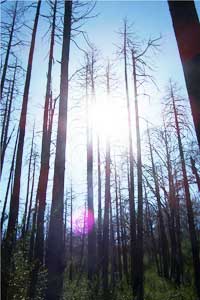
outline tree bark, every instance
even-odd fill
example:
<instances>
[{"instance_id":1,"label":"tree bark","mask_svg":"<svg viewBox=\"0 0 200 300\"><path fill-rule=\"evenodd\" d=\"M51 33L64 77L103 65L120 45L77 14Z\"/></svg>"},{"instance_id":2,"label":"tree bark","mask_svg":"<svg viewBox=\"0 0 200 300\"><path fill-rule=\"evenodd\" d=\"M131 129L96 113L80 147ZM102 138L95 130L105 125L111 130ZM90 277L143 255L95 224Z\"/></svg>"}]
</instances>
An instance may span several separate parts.
<instances>
[{"instance_id":1,"label":"tree bark","mask_svg":"<svg viewBox=\"0 0 200 300\"><path fill-rule=\"evenodd\" d=\"M127 25L125 20L124 25L124 45L123 49L124 55L124 65L125 87L126 95L127 107L128 119L129 141L129 165L130 171L129 169L130 175L129 195L130 215L130 237L131 259L131 275L132 287L133 285L135 268L134 267L134 260L136 257L136 217L135 210L134 189L134 168L133 155L132 134L131 116L130 105L129 92L128 85L127 64Z\"/></svg>"},{"instance_id":2,"label":"tree bark","mask_svg":"<svg viewBox=\"0 0 200 300\"><path fill-rule=\"evenodd\" d=\"M109 262L109 213L111 200L110 183L110 175L111 171L110 166L111 162L110 151L110 141L108 135L106 138L106 156L105 177L105 198L104 211L103 232L103 264L102 268L103 284L103 288L104 300L108 299L109 295L108 284L108 274L109 268L108 270ZM110 88L110 84L109 82L110 78L109 69L109 65L108 63L106 75L107 87L107 100L109 101Z\"/></svg>"},{"instance_id":3,"label":"tree bark","mask_svg":"<svg viewBox=\"0 0 200 300\"><path fill-rule=\"evenodd\" d=\"M60 95L57 135L56 148L56 152L54 170L53 189L51 211L49 229L47 250L46 255L46 259L48 271L48 284L46 296L46 300L58 300L61 298L63 282L64 261L63 246L63 219L64 183L65 167L66 145L67 123L68 93L68 72L69 58L70 42L71 28L72 6L72 1L65 1L64 16L63 41L62 47L61 70Z\"/></svg>"},{"instance_id":4,"label":"tree bark","mask_svg":"<svg viewBox=\"0 0 200 300\"><path fill-rule=\"evenodd\" d=\"M11 28L10 35L6 52L6 55L3 69L1 81L0 96L0 101L2 98L5 82L7 69L8 69L8 64L10 52L12 46L12 42L14 30L15 24L17 13L17 9L18 1L16 1L14 10L12 23Z\"/></svg>"},{"instance_id":5,"label":"tree bark","mask_svg":"<svg viewBox=\"0 0 200 300\"><path fill-rule=\"evenodd\" d=\"M118 188L117 178L116 161L115 164L115 196L116 212L117 231L117 237L118 245L117 243L118 259L118 263L119 277L121 281L122 279L122 270L121 253L121 245L120 230L119 213L119 205Z\"/></svg>"},{"instance_id":6,"label":"tree bark","mask_svg":"<svg viewBox=\"0 0 200 300\"><path fill-rule=\"evenodd\" d=\"M14 178L14 182L13 191L10 203L10 208L8 224L5 247L6 258L5 259L7 266L7 272L9 273L12 251L14 246L14 242L16 233L16 227L18 218L19 208L20 181L21 177L22 161L24 145L25 132L26 126L27 110L29 95L29 90L31 77L33 58L34 51L35 45L35 41L38 23L41 1L39 0L37 6L32 36L29 54L27 70L23 97L22 108L20 117L19 128L19 140L17 149L16 160L16 164ZM6 300L8 282L3 285L3 294Z\"/></svg>"},{"instance_id":7,"label":"tree bark","mask_svg":"<svg viewBox=\"0 0 200 300\"><path fill-rule=\"evenodd\" d=\"M189 185L187 175L186 167L183 149L181 137L180 127L178 117L176 105L172 85L171 87L171 97L173 106L173 110L175 121L175 126L178 140L178 144L180 156L182 172L183 176L183 182L185 194L185 198L186 204L187 214L189 229L190 238L192 250L193 262L194 271L195 283L198 300L200 299L200 268L199 249L198 242L196 234L194 219L194 215L192 205L192 201L191 201Z\"/></svg>"},{"instance_id":8,"label":"tree bark","mask_svg":"<svg viewBox=\"0 0 200 300\"><path fill-rule=\"evenodd\" d=\"M26 201L25 199L25 209L22 221L22 238L24 237L26 225L27 215L28 203L29 197L30 181L31 172L31 168L33 153L34 134L34 130L33 128L33 133L32 138L30 154L29 159L28 171L27 182Z\"/></svg>"},{"instance_id":9,"label":"tree bark","mask_svg":"<svg viewBox=\"0 0 200 300\"><path fill-rule=\"evenodd\" d=\"M168 247L168 243L164 225L164 222L162 212L160 194L159 185L156 172L153 155L153 152L150 137L149 129L147 129L148 136L149 142L149 146L151 159L153 176L155 187L155 194L157 202L158 208L159 226L160 232L160 236L161 250L162 256L163 274L166 279L167 278L169 277L169 262Z\"/></svg>"},{"instance_id":10,"label":"tree bark","mask_svg":"<svg viewBox=\"0 0 200 300\"><path fill-rule=\"evenodd\" d=\"M198 15L196 10L195 5L193 0L189 1L180 1L168 0L168 3L178 47L181 60L183 68L185 80L190 102L194 124L196 132L198 142L200 148L200 121L199 123L200 115L200 54L200 25Z\"/></svg>"},{"instance_id":11,"label":"tree bark","mask_svg":"<svg viewBox=\"0 0 200 300\"><path fill-rule=\"evenodd\" d=\"M51 112L52 90L52 70L53 62L54 46L55 38L56 18L57 4L57 0L54 2L53 12L52 27L49 54L48 68L47 77L46 91L45 102L43 117L43 128L42 139L41 160L40 171L38 184L36 197L38 198L38 208L37 227L36 231L35 254L35 259L38 260L39 264L42 265L44 261L44 218L46 203L46 194L48 182L49 168L50 155L51 135L51 129L53 121L51 117Z\"/></svg>"},{"instance_id":12,"label":"tree bark","mask_svg":"<svg viewBox=\"0 0 200 300\"><path fill-rule=\"evenodd\" d=\"M135 269L133 285L133 292L135 295L137 300L144 300L144 288L143 283L144 279L144 275L143 256L144 256L143 249L143 199L142 176L142 166L141 149L140 126L139 122L138 103L137 81L136 68L136 61L134 56L134 52L132 49L133 76L134 86L135 108L136 135L137 147L137 171L138 203L137 226L137 237L136 250Z\"/></svg>"},{"instance_id":13,"label":"tree bark","mask_svg":"<svg viewBox=\"0 0 200 300\"><path fill-rule=\"evenodd\" d=\"M12 192L12 188L10 189L11 183L12 176L14 169L15 160L17 147L19 132L19 130L18 130L14 148L12 160L10 169L8 182L6 192L3 208L2 212L1 221L1 234L3 230L3 224L5 220L5 214L7 203L9 191L10 190L11 190L11 194Z\"/></svg>"}]
</instances>

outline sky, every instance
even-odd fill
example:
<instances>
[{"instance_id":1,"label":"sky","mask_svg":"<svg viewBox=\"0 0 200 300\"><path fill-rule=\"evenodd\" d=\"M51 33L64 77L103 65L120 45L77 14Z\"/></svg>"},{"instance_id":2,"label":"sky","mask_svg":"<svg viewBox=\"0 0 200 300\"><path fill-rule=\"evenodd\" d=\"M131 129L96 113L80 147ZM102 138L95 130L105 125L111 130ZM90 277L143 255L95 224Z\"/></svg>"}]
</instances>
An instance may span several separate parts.
<instances>
[{"instance_id":1,"label":"sky","mask_svg":"<svg viewBox=\"0 0 200 300\"><path fill-rule=\"evenodd\" d=\"M183 94L186 95L183 73L168 7L167 1L97 1L93 14L98 16L87 21L83 28L87 33L90 40L100 52L100 64L104 65L107 58L111 59L118 77L120 77L119 82L123 94L124 93L123 72L123 63L117 57L116 52L117 48L116 45L120 45L121 39L118 33L119 29L123 27L123 19L126 18L133 26L134 31L141 40L146 40L150 37L157 37L162 35L160 51L153 59L156 71L154 72L154 76L160 91L153 86L146 88L151 94L150 104L146 98L139 102L139 108L143 116L155 124L159 124L160 120L161 99L166 85L170 77L174 80L178 82L183 89ZM73 177L74 187L76 193L84 194L85 190L86 176L85 178L86 162L84 116L84 99L80 92L80 108L77 103L75 95L79 94L80 87L73 83L69 95L68 133L67 158L67 163L66 167L68 174L68 178ZM37 133L41 132L44 100L46 81L48 45L48 38L44 36L47 24L45 19L40 18L39 21L34 58L30 92L30 99L28 107L28 117L24 161L24 166L30 146L30 140L33 123L35 119ZM56 61L60 61L61 52L60 45L56 45L55 52L55 61L53 75L53 80L54 96L59 95L60 64ZM71 42L70 57L70 69L71 75L83 62L83 53ZM26 186L27 167L23 169L23 176L21 192L22 204L25 198L24 193ZM28 49L21 48L19 53L25 68L27 62ZM105 95L99 79L96 90L97 97L102 99ZM1 196L5 193L5 184L7 177L7 172L4 167L2 190ZM84 49L88 48L86 44L81 38L77 38L76 42ZM42 1L41 14L45 14L48 10L44 0ZM51 173L48 198L51 199L52 174ZM195 2L198 14L200 15L200 1ZM16 107L20 108L21 99L19 96L16 100ZM28 15L30 24L35 12L34 11ZM124 95L117 94L118 101L122 101ZM141 126L144 130L145 123L141 120ZM7 166L8 168L11 159L7 159ZM129 84L131 87L131 75L129 78ZM37 146L39 153L40 151L39 142ZM70 160L70 171L67 167ZM30 36L27 31L26 37ZM53 168L53 160L51 164Z\"/></svg>"}]
</instances>

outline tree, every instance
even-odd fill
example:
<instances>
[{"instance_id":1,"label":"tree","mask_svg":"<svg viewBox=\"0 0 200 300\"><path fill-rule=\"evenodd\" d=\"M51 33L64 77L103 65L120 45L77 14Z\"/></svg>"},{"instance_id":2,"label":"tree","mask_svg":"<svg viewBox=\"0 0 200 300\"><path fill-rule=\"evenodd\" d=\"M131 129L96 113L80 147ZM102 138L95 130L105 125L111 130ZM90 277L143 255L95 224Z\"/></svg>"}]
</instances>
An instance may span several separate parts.
<instances>
[{"instance_id":1,"label":"tree","mask_svg":"<svg viewBox=\"0 0 200 300\"><path fill-rule=\"evenodd\" d=\"M9 57L12 45L13 35L15 29L16 21L17 12L18 0L17 2L16 0L15 5L13 12L11 27L9 39L6 52L5 60L2 74L1 83L1 88L0 99L2 99L2 96L4 88L6 76L7 68L8 70L8 65Z\"/></svg>"},{"instance_id":2,"label":"tree","mask_svg":"<svg viewBox=\"0 0 200 300\"><path fill-rule=\"evenodd\" d=\"M129 187L129 194L130 216L130 235L131 257L131 273L132 287L133 285L134 279L135 273L134 275L135 270L134 265L134 260L136 256L136 214L135 209L134 188L134 169L133 152L132 131L131 113L130 106L130 101L128 83L128 75L127 64L128 66L127 59L128 59L127 46L128 35L127 28L127 21L125 20L124 19L123 46L124 70L125 86L126 97L126 101L128 117L129 142L129 169L130 182Z\"/></svg>"},{"instance_id":3,"label":"tree","mask_svg":"<svg viewBox=\"0 0 200 300\"><path fill-rule=\"evenodd\" d=\"M139 122L138 101L137 75L136 70L137 56L136 58L137 53L133 47L131 53L132 54L133 74L134 87L135 109L136 134L137 152L137 180L138 202L137 226L136 260L135 265L135 275L133 285L133 291L136 295L136 299L141 300L144 298L144 288L143 286L144 276L143 255L144 257L143 248L143 198L142 175L142 168L141 147L140 126Z\"/></svg>"},{"instance_id":4,"label":"tree","mask_svg":"<svg viewBox=\"0 0 200 300\"><path fill-rule=\"evenodd\" d=\"M64 17L63 40L62 46L61 69L60 94L58 124L56 146L56 150L54 170L52 201L50 218L48 240L46 258L48 273L48 284L46 296L46 300L59 300L62 292L63 278L64 264L63 257L63 218L64 184L65 164L67 121L68 93L68 72L69 58L70 42L71 28L72 6L72 1L65 1L64 10Z\"/></svg>"},{"instance_id":5,"label":"tree","mask_svg":"<svg viewBox=\"0 0 200 300\"><path fill-rule=\"evenodd\" d=\"M199 40L200 32L200 25L198 15L195 6L194 1L178 1L168 0L168 3L172 20L180 56L184 73L185 80L190 102L194 124L196 132L197 139L200 147L200 125L199 121L200 115L200 84L199 86L200 78L200 38Z\"/></svg>"},{"instance_id":6,"label":"tree","mask_svg":"<svg viewBox=\"0 0 200 300\"><path fill-rule=\"evenodd\" d=\"M108 277L109 255L109 214L111 202L110 181L110 175L111 171L110 166L111 162L110 151L110 145L109 136L107 136L106 139L106 155L105 176L105 200L104 209L103 230L103 264L102 268L103 284L104 299L108 299L109 295L108 286ZM108 63L106 71L107 89L107 98L109 102L110 90L110 67L109 63Z\"/></svg>"},{"instance_id":7,"label":"tree","mask_svg":"<svg viewBox=\"0 0 200 300\"><path fill-rule=\"evenodd\" d=\"M88 114L87 119L87 176L87 195L88 209L88 213L91 217L92 228L88 232L88 278L91 283L93 282L96 268L96 233L95 224L94 211L94 207L93 176L93 126L91 116L91 114ZM87 110L91 111L91 107L94 103L95 99L95 65L96 61L95 54L95 49L92 49L91 54L87 56L86 77L86 82L88 78L91 85L91 101L92 102L88 103L87 90L87 82L86 84L86 100L88 105Z\"/></svg>"},{"instance_id":8,"label":"tree","mask_svg":"<svg viewBox=\"0 0 200 300\"><path fill-rule=\"evenodd\" d=\"M13 153L12 160L10 168L9 176L6 192L4 203L2 211L1 222L1 234L3 230L3 226L5 219L6 209L8 198L9 190L11 190L10 194L11 193L12 193L11 185L11 181L14 170L15 160L16 152L17 148L18 138L19 130L18 130L16 138L15 145Z\"/></svg>"},{"instance_id":9,"label":"tree","mask_svg":"<svg viewBox=\"0 0 200 300\"><path fill-rule=\"evenodd\" d=\"M35 18L33 29L31 42L29 54L27 70L23 97L22 108L20 117L19 128L19 137L16 156L16 163L14 177L14 183L13 190L10 203L10 209L8 223L6 238L4 247L5 255L6 255L5 259L7 263L7 272L9 273L12 251L14 246L14 242L16 233L16 228L19 210L19 204L20 184L22 164L22 159L23 155L25 132L26 127L27 109L29 97L29 92L31 76L32 67L34 50L35 46L35 41L38 23L41 1L38 1ZM8 284L7 278L5 278L5 283L3 286L3 294L6 300Z\"/></svg>"},{"instance_id":10,"label":"tree","mask_svg":"<svg viewBox=\"0 0 200 300\"><path fill-rule=\"evenodd\" d=\"M12 132L8 138L8 136L10 121L12 106L13 99L14 93L15 84L17 68L17 58L15 64L13 78L11 82L10 83L8 93L7 92L8 97L6 103L6 108L5 108L3 124L1 138L1 170L0 172L2 172L6 150L12 136Z\"/></svg>"},{"instance_id":11,"label":"tree","mask_svg":"<svg viewBox=\"0 0 200 300\"><path fill-rule=\"evenodd\" d=\"M200 267L199 250L194 221L194 213L193 211L189 185L187 175L186 167L181 136L179 119L178 118L178 114L177 110L175 97L174 90L172 83L170 85L170 95L172 103L174 117L176 133L177 135L179 151L180 155L181 165L183 177L183 182L185 194L185 198L187 211L187 215L189 228L190 238L192 249L193 261L194 273L197 296L200 300Z\"/></svg>"},{"instance_id":12,"label":"tree","mask_svg":"<svg viewBox=\"0 0 200 300\"><path fill-rule=\"evenodd\" d=\"M39 177L36 197L36 201L38 204L37 225L36 230L36 236L34 250L35 267L33 270L31 285L32 297L35 292L35 287L37 280L37 274L40 266L42 266L44 262L44 219L46 203L46 194L48 182L49 168L50 154L51 138L54 112L56 101L52 99L52 72L53 62L54 48L55 38L56 20L57 4L57 0L51 5L52 15L52 24L50 45L49 54L48 67L46 89L45 102L43 116L42 146L41 151L41 160Z\"/></svg>"}]
</instances>

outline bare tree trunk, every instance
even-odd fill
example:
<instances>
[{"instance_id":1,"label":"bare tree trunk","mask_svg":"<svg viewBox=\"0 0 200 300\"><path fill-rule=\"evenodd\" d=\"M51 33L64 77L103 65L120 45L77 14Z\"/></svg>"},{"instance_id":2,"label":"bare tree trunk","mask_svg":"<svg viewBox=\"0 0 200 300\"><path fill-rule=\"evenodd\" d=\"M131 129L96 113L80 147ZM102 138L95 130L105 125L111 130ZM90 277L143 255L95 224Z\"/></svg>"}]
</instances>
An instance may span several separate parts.
<instances>
[{"instance_id":1,"label":"bare tree trunk","mask_svg":"<svg viewBox=\"0 0 200 300\"><path fill-rule=\"evenodd\" d=\"M115 196L116 210L116 214L117 230L117 237L118 245L117 243L118 257L118 263L119 277L121 281L122 279L122 270L121 253L121 245L120 230L119 213L119 204L118 189L117 178L116 161L115 163Z\"/></svg>"},{"instance_id":2,"label":"bare tree trunk","mask_svg":"<svg viewBox=\"0 0 200 300\"><path fill-rule=\"evenodd\" d=\"M41 160L40 171L37 192L36 196L38 199L38 204L39 204L38 208L37 227L36 231L35 254L35 259L39 261L39 264L43 265L44 259L44 218L46 202L46 194L48 182L49 168L50 155L51 135L51 129L53 120L51 118L51 112L52 90L52 68L53 64L54 42L55 36L56 18L57 4L57 0L54 2L53 13L52 26L51 37L49 55L48 68L46 90L45 103L43 117L43 130L42 139Z\"/></svg>"},{"instance_id":3,"label":"bare tree trunk","mask_svg":"<svg viewBox=\"0 0 200 300\"><path fill-rule=\"evenodd\" d=\"M138 200L138 204L137 227L137 232L136 255L137 253L135 264L135 275L133 285L133 292L136 296L136 299L141 300L143 300L144 296L144 288L143 283L144 279L144 275L143 256L144 256L143 249L143 199L142 176L142 170L141 149L140 126L139 122L138 103L137 81L136 74L136 63L134 55L134 51L132 50L133 75L134 85L135 108L136 133L137 147L137 172Z\"/></svg>"},{"instance_id":4,"label":"bare tree trunk","mask_svg":"<svg viewBox=\"0 0 200 300\"><path fill-rule=\"evenodd\" d=\"M6 120L4 122L6 123L2 125L4 126L5 124L5 130L1 132L5 133L4 134L3 137L3 141L1 147L1 172L2 172L4 161L5 154L8 143L8 134L10 122L10 118L12 105L13 99L14 90L15 82L17 67L17 59L16 61L13 78L11 86L11 88L9 100L8 111L6 115ZM8 94L9 96L9 93Z\"/></svg>"},{"instance_id":5,"label":"bare tree trunk","mask_svg":"<svg viewBox=\"0 0 200 300\"><path fill-rule=\"evenodd\" d=\"M38 207L38 202L36 197L36 199L34 209L32 220L32 224L30 240L29 253L29 262L32 262L34 255L34 246L35 240L36 224L37 213ZM30 293L31 291L32 285L32 281L30 287ZM29 223L28 224L29 219L27 222L27 227L28 229L28 225ZM31 298L31 293L30 296Z\"/></svg>"},{"instance_id":6,"label":"bare tree trunk","mask_svg":"<svg viewBox=\"0 0 200 300\"><path fill-rule=\"evenodd\" d=\"M134 168L133 155L132 134L131 116L130 105L129 93L128 86L127 64L127 24L125 20L124 25L124 50L123 48L124 54L124 65L125 85L126 95L127 105L128 119L129 141L129 153L130 181L129 195L130 211L130 236L131 258L131 275L132 287L133 285L135 268L134 267L134 260L136 257L136 217L135 210L134 189Z\"/></svg>"},{"instance_id":7,"label":"bare tree trunk","mask_svg":"<svg viewBox=\"0 0 200 300\"><path fill-rule=\"evenodd\" d=\"M8 63L10 52L12 46L12 42L14 30L15 24L17 13L17 9L18 1L16 1L15 4L15 8L14 10L12 23L11 28L10 35L6 52L6 55L3 70L1 81L1 86L0 91L1 89L0 101L2 98L5 82L7 69L8 69Z\"/></svg>"},{"instance_id":8,"label":"bare tree trunk","mask_svg":"<svg viewBox=\"0 0 200 300\"><path fill-rule=\"evenodd\" d=\"M200 57L200 24L194 1L178 1L168 0L168 3L172 20L180 56L183 68L187 90L189 96L193 119L197 137L198 142L200 148L200 124L199 120L200 116Z\"/></svg>"},{"instance_id":9,"label":"bare tree trunk","mask_svg":"<svg viewBox=\"0 0 200 300\"><path fill-rule=\"evenodd\" d=\"M100 151L99 140L99 136L97 141L98 163L98 277L101 269L102 255L102 213L101 196L101 164Z\"/></svg>"},{"instance_id":10,"label":"bare tree trunk","mask_svg":"<svg viewBox=\"0 0 200 300\"><path fill-rule=\"evenodd\" d=\"M162 212L160 194L159 185L156 172L153 155L152 145L151 145L149 129L147 129L149 141L150 154L151 158L152 168L153 176L155 187L155 194L157 202L158 208L159 225L160 229L160 235L161 251L162 255L163 273L164 277L167 278L169 277L169 271L168 267L169 267L168 247L168 243L166 234L164 226L164 222Z\"/></svg>"},{"instance_id":11,"label":"bare tree trunk","mask_svg":"<svg viewBox=\"0 0 200 300\"><path fill-rule=\"evenodd\" d=\"M145 190L145 198L147 209L147 220L148 224L147 224L150 230L150 232L152 243L151 242L152 246L152 253L154 257L158 275L161 275L161 272L159 262L157 256L157 250L155 236L154 236L152 220L150 210L147 196L146 189Z\"/></svg>"},{"instance_id":12,"label":"bare tree trunk","mask_svg":"<svg viewBox=\"0 0 200 300\"><path fill-rule=\"evenodd\" d=\"M68 213L67 209L68 201L67 193L66 192L66 197L64 205L64 235L63 233L64 246L65 258L67 257L66 252L67 248L66 250L67 246L66 244L67 236L67 211ZM66 259L65 260L66 262Z\"/></svg>"},{"instance_id":13,"label":"bare tree trunk","mask_svg":"<svg viewBox=\"0 0 200 300\"><path fill-rule=\"evenodd\" d=\"M13 191L10 203L10 210L8 224L6 239L5 247L5 251L6 255L5 259L7 266L7 272L9 273L12 252L14 244L15 237L16 231L16 226L18 217L19 207L20 182L21 177L22 161L24 145L25 132L26 126L27 108L29 96L29 91L31 76L33 57L35 45L35 41L39 16L41 1L39 0L37 6L34 24L30 49L28 61L28 65L27 69L26 78L23 97L22 108L20 117L19 130L19 140L17 149L16 160L16 165L15 170ZM8 284L8 280L7 283L3 284L3 294L6 300Z\"/></svg>"},{"instance_id":14,"label":"bare tree trunk","mask_svg":"<svg viewBox=\"0 0 200 300\"><path fill-rule=\"evenodd\" d=\"M110 172L111 174L110 165L111 161L110 154L110 144L109 137L106 137L106 156L105 177L105 200L104 211L103 232L103 264L102 268L103 284L103 290L104 298L105 300L109 297L108 282L108 276L109 256L109 209L111 200L110 185ZM109 64L108 63L106 75L107 85L107 96L109 97L110 90L109 81L110 80L109 76L110 76L109 72L110 72L109 68Z\"/></svg>"},{"instance_id":15,"label":"bare tree trunk","mask_svg":"<svg viewBox=\"0 0 200 300\"><path fill-rule=\"evenodd\" d=\"M26 233L28 232L30 224L30 220L32 207L33 194L35 179L36 163L36 155L33 160L34 160L33 163L32 181L31 191L30 196L29 206L27 218L26 227Z\"/></svg>"},{"instance_id":16,"label":"bare tree trunk","mask_svg":"<svg viewBox=\"0 0 200 300\"><path fill-rule=\"evenodd\" d=\"M116 280L117 262L116 264L116 250L115 239L114 232L113 219L112 206L112 202L110 198L110 251L111 269L111 290L112 290L115 288Z\"/></svg>"},{"instance_id":17,"label":"bare tree trunk","mask_svg":"<svg viewBox=\"0 0 200 300\"><path fill-rule=\"evenodd\" d=\"M195 165L195 161L191 156L190 158L191 164L191 168L194 175L195 175L196 181L198 187L199 193L200 191L200 177L198 173L197 169Z\"/></svg>"},{"instance_id":18,"label":"bare tree trunk","mask_svg":"<svg viewBox=\"0 0 200 300\"><path fill-rule=\"evenodd\" d=\"M93 225L91 229L88 233L88 278L90 282L93 282L96 268L96 233L95 228L94 209L93 196L94 198L93 189L93 130L91 122L91 120L89 120L87 139L87 186L88 208L88 212L92 218L91 223L92 221ZM92 100L93 102L95 97L94 80L94 61L93 52L92 54L91 63L88 65L91 79L92 91Z\"/></svg>"},{"instance_id":19,"label":"bare tree trunk","mask_svg":"<svg viewBox=\"0 0 200 300\"><path fill-rule=\"evenodd\" d=\"M177 206L176 219L176 230L177 248L177 252L178 270L177 270L179 278L180 278L180 283L183 283L184 269L183 260L183 256L181 244L181 232L180 215L180 201L178 191L178 189L177 189L175 197L176 197ZM175 185L174 189L176 189L177 185L177 179L175 175ZM179 280L178 278L177 281Z\"/></svg>"},{"instance_id":20,"label":"bare tree trunk","mask_svg":"<svg viewBox=\"0 0 200 300\"><path fill-rule=\"evenodd\" d=\"M180 155L181 163L183 178L184 189L185 193L185 197L187 213L189 229L191 245L192 247L193 263L194 271L195 283L197 294L198 299L200 299L200 268L199 249L198 244L195 227L194 220L194 215L192 205L192 201L191 201L189 185L187 175L185 161L182 143L181 138L179 122L177 112L174 96L172 86L171 87L171 95L173 107L174 116L175 120L175 126L177 134L178 140L179 151Z\"/></svg>"},{"instance_id":21,"label":"bare tree trunk","mask_svg":"<svg viewBox=\"0 0 200 300\"><path fill-rule=\"evenodd\" d=\"M7 118L8 110L9 102L11 87L11 81L9 81L9 83L7 95L5 106L3 117L2 127L1 132L1 156L2 156L2 152L4 144L5 137L4 139L5 133L5 127ZM2 158L1 159L1 165L2 163ZM1 172L2 170L2 165L1 167Z\"/></svg>"},{"instance_id":22,"label":"bare tree trunk","mask_svg":"<svg viewBox=\"0 0 200 300\"><path fill-rule=\"evenodd\" d=\"M11 184L12 175L14 170L15 159L17 147L18 140L19 134L19 130L18 130L14 148L12 160L10 169L8 182L6 192L3 208L2 212L1 221L1 234L3 229L3 224L5 220L5 213L7 204L8 196ZM11 189L11 194L12 192L12 187Z\"/></svg>"},{"instance_id":23,"label":"bare tree trunk","mask_svg":"<svg viewBox=\"0 0 200 300\"><path fill-rule=\"evenodd\" d=\"M70 215L70 242L69 251L70 257L69 274L69 280L72 281L72 276L73 260L73 233L72 228L73 230L72 226L73 226L72 222L73 218L73 202L72 185L71 186L71 199L70 208L71 206Z\"/></svg>"},{"instance_id":24,"label":"bare tree trunk","mask_svg":"<svg viewBox=\"0 0 200 300\"><path fill-rule=\"evenodd\" d=\"M127 251L126 234L126 232L124 224L124 216L122 204L122 200L120 180L119 181L118 187L119 189L119 198L120 216L120 220L121 232L122 248L123 266L124 275L125 275L127 283L129 282L128 266Z\"/></svg>"},{"instance_id":25,"label":"bare tree trunk","mask_svg":"<svg viewBox=\"0 0 200 300\"><path fill-rule=\"evenodd\" d=\"M31 172L31 168L33 153L34 134L34 129L33 127L33 131L32 138L31 147L29 159L28 171L27 182L26 201L25 199L25 209L22 222L22 238L24 237L26 224L27 215L28 203L29 197L30 181Z\"/></svg>"},{"instance_id":26,"label":"bare tree trunk","mask_svg":"<svg viewBox=\"0 0 200 300\"><path fill-rule=\"evenodd\" d=\"M65 1L64 23L63 36L61 67L60 97L58 121L58 125L56 147L56 152L54 170L53 188L51 212L50 219L46 259L48 270L48 286L46 296L46 300L58 300L61 298L63 282L64 261L63 248L63 212L64 190L65 159L66 151L67 116L68 98L68 73L69 57L70 43L71 27L72 5L72 1Z\"/></svg>"}]
</instances>

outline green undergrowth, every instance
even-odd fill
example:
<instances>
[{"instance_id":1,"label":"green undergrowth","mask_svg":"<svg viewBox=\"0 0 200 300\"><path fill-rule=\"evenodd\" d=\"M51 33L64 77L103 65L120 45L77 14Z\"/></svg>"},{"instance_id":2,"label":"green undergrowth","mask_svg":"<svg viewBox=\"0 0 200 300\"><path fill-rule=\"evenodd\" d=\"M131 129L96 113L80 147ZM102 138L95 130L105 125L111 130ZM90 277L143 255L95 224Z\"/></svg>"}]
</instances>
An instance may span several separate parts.
<instances>
[{"instance_id":1,"label":"green undergrowth","mask_svg":"<svg viewBox=\"0 0 200 300\"><path fill-rule=\"evenodd\" d=\"M197 300L194 292L194 288L191 283L184 284L179 287L178 288L175 284L160 277L157 274L153 269L150 269L145 272L145 282L144 286L145 292L144 300ZM87 300L91 299L98 300L105 300L100 290L99 294L94 292L95 297L91 298L91 290L88 289L88 283L86 277L83 277L77 285L77 280L70 281L67 279L64 280L64 287L63 300ZM110 290L110 296L107 298L110 300L133 300L132 292L131 287L126 284L126 281L121 284L117 284L114 290Z\"/></svg>"},{"instance_id":2,"label":"green undergrowth","mask_svg":"<svg viewBox=\"0 0 200 300\"><path fill-rule=\"evenodd\" d=\"M191 283L188 283L179 287L178 288L175 284L160 277L153 271L152 270L148 270L145 274L145 300L196 300L196 297L194 293L194 288Z\"/></svg>"}]
</instances>

